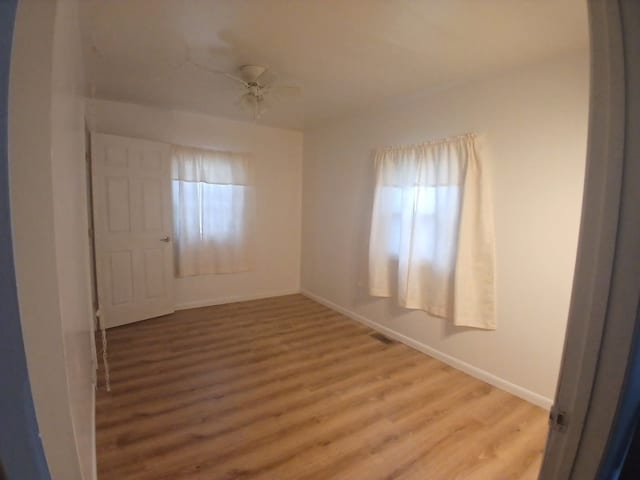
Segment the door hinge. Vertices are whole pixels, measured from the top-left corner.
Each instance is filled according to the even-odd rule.
[[[549,416],[550,427],[554,430],[562,433],[566,431],[568,427],[569,423],[569,417],[567,412],[554,405],[551,409]]]

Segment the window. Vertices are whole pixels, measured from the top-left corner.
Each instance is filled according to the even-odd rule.
[[[245,209],[245,186],[237,185],[220,185],[201,182],[193,182],[173,180],[174,211],[182,210],[179,202],[184,202],[184,211],[188,213],[184,221],[194,223],[194,229],[204,242],[226,242],[231,241],[238,230],[243,228],[242,213]]]
[[[413,254],[416,261],[441,270],[446,269],[451,262],[455,247],[455,231],[459,208],[459,201],[460,189],[456,186],[414,186],[406,188],[396,187],[384,187],[393,213],[389,230],[389,253],[395,258],[399,258],[400,252],[408,248],[402,243],[410,241],[412,237],[403,230],[403,226],[412,223],[415,230],[413,237],[418,240],[413,245]],[[453,241],[438,242],[440,229],[448,232]],[[439,214],[442,210],[446,210],[446,214]],[[415,223],[411,220],[415,215]]]
[[[251,230],[253,222],[254,191],[251,179],[250,162],[246,155],[228,152],[212,151],[174,146],[172,164],[172,177],[176,271],[178,276],[184,276],[245,271],[251,267]]]
[[[484,328],[495,328],[493,228],[492,214],[476,149],[474,136],[470,135],[453,139],[409,147],[380,150],[376,156],[376,182],[369,248],[369,290],[371,295],[386,297],[395,296],[402,307],[421,309],[435,316],[452,319],[456,324]]]

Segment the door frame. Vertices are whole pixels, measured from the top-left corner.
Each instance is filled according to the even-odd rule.
[[[634,0],[588,0],[591,47],[591,73],[589,131],[583,209],[573,288],[563,357],[553,413],[562,412],[565,426],[550,429],[540,477],[545,480],[576,479],[597,479],[610,440],[619,403],[625,388],[625,381],[636,325],[636,312],[640,295],[640,190],[640,142],[637,136],[640,107],[637,88],[640,72],[638,57],[640,5]]]

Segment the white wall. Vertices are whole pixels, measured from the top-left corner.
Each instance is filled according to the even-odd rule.
[[[577,243],[586,150],[588,99],[588,54],[584,52],[444,90],[428,98],[416,98],[361,114],[305,133],[303,184],[302,289],[354,315],[404,336],[405,340],[452,363],[542,405],[549,406],[555,390],[563,344]],[[424,312],[401,309],[389,300],[369,297],[366,290],[368,234],[373,180],[372,155],[375,147],[416,143],[473,131],[484,134],[487,150],[484,159],[492,170],[496,225],[498,324],[496,332],[454,328],[446,321],[428,317]]]
[[[48,464],[53,480],[95,479],[94,403],[91,296],[89,286],[89,260],[84,149],[84,122],[83,83],[76,0],[43,1],[24,0],[19,3],[12,58],[9,124],[9,153],[12,221],[19,302],[29,372],[38,422]]]
[[[176,279],[176,303],[179,308],[291,293],[299,291],[300,257],[302,149],[302,132],[266,127],[254,123],[233,121],[199,114],[158,109],[111,101],[93,100],[88,105],[92,131],[207,148],[252,152],[255,161],[257,206],[257,251],[255,267],[252,271],[233,274],[199,276]]]

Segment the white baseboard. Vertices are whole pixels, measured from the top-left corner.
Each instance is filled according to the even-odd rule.
[[[300,289],[290,289],[279,291],[264,292],[257,294],[233,296],[214,298],[180,303],[175,305],[175,310],[181,310],[232,303],[282,296],[300,293]]]
[[[487,371],[476,367],[468,363],[444,353],[407,336],[332,302],[305,289],[301,289],[300,293],[319,303],[340,313],[408,346],[439,360],[453,367],[500,389],[506,391],[547,410],[551,408],[554,400],[503,379]]]
[[[96,389],[97,387],[94,383],[92,390],[91,401],[92,411],[93,413],[91,421],[92,422],[91,429],[91,441],[92,453],[91,466],[92,470],[90,474],[91,475],[90,480],[98,480],[97,467],[97,456],[96,433]]]

